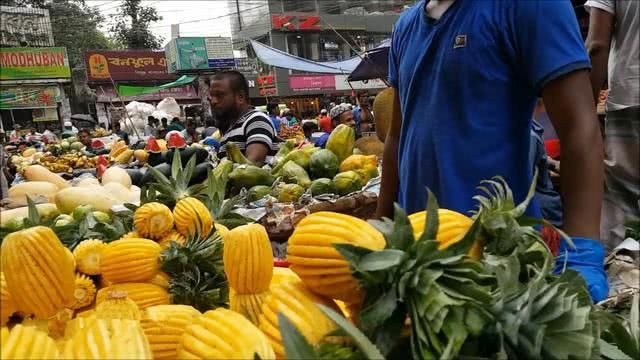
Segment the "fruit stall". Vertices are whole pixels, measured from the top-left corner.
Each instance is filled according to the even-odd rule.
[[[372,145],[356,144],[353,129],[338,126],[322,150],[293,139],[285,141],[269,166],[255,166],[232,143],[226,148],[228,157],[217,161],[206,148],[152,139],[137,148],[117,141],[105,145],[106,153],[85,158],[80,150],[34,152],[24,148],[10,160],[23,181],[16,182],[9,190],[10,203],[25,205],[3,210],[0,228],[0,359],[286,359],[449,359],[454,358],[635,359],[640,352],[640,337],[637,331],[640,297],[632,292],[625,314],[592,303],[583,281],[576,272],[553,273],[555,259],[534,226],[549,225],[523,215],[531,196],[516,205],[508,185],[499,177],[482,184],[486,193],[478,198],[478,211],[473,218],[438,206],[437,198],[430,194],[425,210],[411,215],[397,208],[393,219],[370,220],[377,201],[379,162]],[[71,176],[75,171],[95,164],[94,173]],[[274,251],[279,242],[286,244],[281,253]]]

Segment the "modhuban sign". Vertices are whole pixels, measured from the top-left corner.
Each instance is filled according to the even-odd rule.
[[[65,47],[49,47],[47,48],[0,48],[0,80],[44,79],[65,78],[70,78],[71,75]]]

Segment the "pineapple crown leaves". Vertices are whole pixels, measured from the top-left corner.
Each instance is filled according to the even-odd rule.
[[[310,344],[304,336],[290,320],[282,313],[278,313],[278,326],[283,340],[283,344],[288,358],[293,359],[362,359],[374,360],[384,359],[384,357],[378,348],[357,328],[346,319],[332,309],[320,304],[317,304],[321,311],[329,318],[336,323],[341,333],[351,338],[357,349],[334,344],[320,344],[317,348]]]
[[[155,181],[144,188],[141,193],[141,203],[145,203],[155,201],[159,201],[163,203],[173,205],[183,197],[199,193],[206,187],[206,184],[197,184],[190,186],[189,185],[196,163],[196,154],[193,155],[183,168],[180,152],[177,148],[173,156],[171,168],[171,176],[169,179],[157,169],[149,166],[149,170]]]
[[[229,290],[228,285],[224,276],[217,275],[201,272],[196,267],[171,276],[170,282],[170,292],[172,295],[172,303],[178,304],[191,305],[202,313],[220,307],[228,308]]]
[[[187,271],[195,269],[200,272],[206,272],[212,274],[224,274],[222,261],[223,247],[223,242],[221,238],[214,228],[206,236],[201,236],[197,233],[190,236],[183,245],[177,243],[172,241],[169,247],[162,252],[160,258],[162,270],[170,275],[175,275]]]
[[[495,283],[494,277],[479,263],[468,258],[466,254],[476,239],[480,225],[476,222],[461,241],[443,250],[438,250],[439,243],[435,240],[438,228],[438,204],[434,195],[428,190],[429,196],[425,229],[420,239],[416,242],[406,213],[396,205],[394,221],[386,219],[371,222],[386,237],[387,249],[375,251],[346,244],[333,245],[349,263],[353,274],[366,294],[358,324],[361,329],[374,340],[383,353],[389,353],[400,339],[400,334],[407,314],[411,319],[413,329],[411,337],[412,350],[414,358],[433,357],[452,357],[457,354],[468,335],[478,334],[491,316],[484,308],[486,303],[491,301],[490,287]]]

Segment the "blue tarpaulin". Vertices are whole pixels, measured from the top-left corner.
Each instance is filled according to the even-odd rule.
[[[390,40],[387,40],[377,47],[365,53],[361,56],[357,56],[343,61],[333,62],[318,62],[302,58],[268,46],[257,41],[251,40],[251,44],[257,56],[263,63],[277,67],[313,73],[338,74],[352,74],[357,68],[357,78],[351,79],[352,81],[379,78],[386,79],[387,73],[387,60],[385,57],[388,51]]]

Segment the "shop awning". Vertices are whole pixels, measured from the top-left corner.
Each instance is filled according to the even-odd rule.
[[[117,92],[120,97],[136,96],[146,94],[154,93],[164,89],[186,85],[191,83],[197,78],[194,76],[183,75],[183,76],[173,82],[157,86],[151,86],[153,87],[144,86],[117,85]]]

